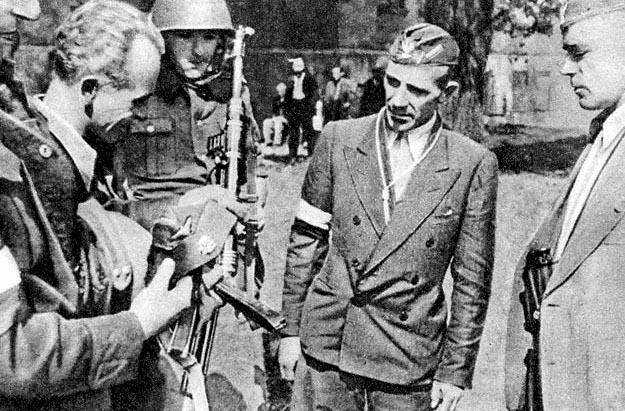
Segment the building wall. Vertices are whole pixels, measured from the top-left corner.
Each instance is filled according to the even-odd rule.
[[[561,47],[561,35],[557,31],[552,35],[535,35],[525,39],[517,39],[513,43],[511,54],[516,58],[527,60],[528,74],[528,84],[515,90],[515,101],[518,107],[513,107],[514,113],[513,122],[519,124],[586,130],[590,121],[597,113],[581,109],[570,86],[568,77],[561,75],[559,71],[564,59],[564,53]]]

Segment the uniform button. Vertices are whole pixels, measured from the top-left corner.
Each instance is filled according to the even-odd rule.
[[[352,267],[356,268],[360,266],[360,264],[361,264],[359,259],[357,258],[353,258],[351,261],[351,263]]]
[[[404,311],[400,313],[399,318],[402,321],[406,321],[408,318],[408,313],[405,311]]]
[[[353,224],[357,226],[361,224],[361,220],[359,216],[357,215],[356,214],[353,218]]]
[[[156,130],[155,129],[154,125],[150,124],[148,126],[147,124],[146,130],[148,133],[152,133]]]
[[[120,291],[124,290],[130,285],[132,278],[132,266],[123,266],[125,267],[114,269],[111,276],[113,276],[112,280],[114,288]]]
[[[39,147],[39,153],[43,158],[47,158],[46,159],[51,157],[53,153],[52,148],[46,144],[41,144]]]
[[[427,248],[430,248],[434,246],[435,242],[434,238],[430,237],[426,242],[426,244],[425,244]]]

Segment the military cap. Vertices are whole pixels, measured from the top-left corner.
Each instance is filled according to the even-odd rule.
[[[459,48],[456,42],[449,33],[437,26],[427,23],[419,23],[406,29],[396,38],[389,51],[389,56],[390,60],[399,64],[414,65],[443,65],[448,66],[457,64],[459,53]]]
[[[199,267],[215,259],[222,251],[227,238],[236,222],[236,216],[227,209],[224,201],[228,196],[226,190],[218,186],[210,185],[189,191],[180,198],[176,206],[168,208],[162,217],[157,220],[152,229],[153,245],[157,248],[167,252],[176,262],[175,276],[178,278]]]
[[[561,29],[565,29],[572,24],[584,19],[621,10],[625,10],[625,0],[569,0],[562,6],[561,10],[560,23]]]

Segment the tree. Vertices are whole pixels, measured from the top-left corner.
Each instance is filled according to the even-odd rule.
[[[485,135],[482,118],[486,87],[486,80],[484,72],[494,30],[507,30],[513,35],[529,35],[536,32],[550,33],[556,23],[560,7],[560,0],[421,0],[420,14],[425,21],[440,26],[449,32],[457,40],[460,50],[460,56],[456,74],[460,84],[459,97],[442,110],[447,120],[453,124],[454,129],[478,141],[482,141]]]

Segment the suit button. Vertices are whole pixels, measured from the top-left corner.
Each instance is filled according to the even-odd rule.
[[[354,258],[353,260],[352,258],[351,264],[356,273],[360,275],[364,273],[364,266],[360,260],[356,258]]]
[[[406,311],[402,311],[399,316],[399,319],[402,321],[406,321],[408,318],[408,313]]]
[[[426,242],[425,244],[427,248],[432,248],[434,246],[435,242],[434,238],[432,237],[430,237]]]
[[[355,293],[353,297],[351,298],[351,302],[354,306],[359,307],[363,307],[366,303],[366,295],[363,293]]]
[[[125,266],[123,267],[114,269],[112,273],[112,279],[114,288],[120,291],[124,290],[130,285],[132,278],[132,266]]]
[[[357,215],[356,214],[353,218],[353,223],[356,227],[357,226],[361,224],[361,220],[359,216]]]
[[[39,153],[43,158],[47,159],[51,157],[53,152],[52,151],[51,147],[46,144],[41,144],[38,149]]]

